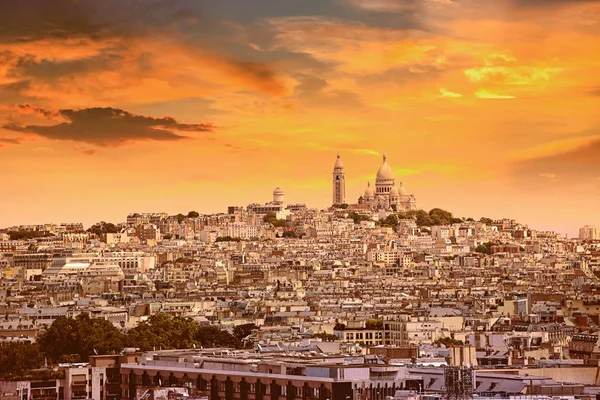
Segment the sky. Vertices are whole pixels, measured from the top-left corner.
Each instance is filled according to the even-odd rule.
[[[514,218],[533,228],[575,234],[580,226],[600,223],[600,0],[41,0],[0,2],[0,227],[28,223],[123,221],[129,212],[224,212],[228,206],[270,201],[273,188],[282,187],[288,203],[304,202],[313,207],[329,207],[332,198],[331,175],[338,151],[345,163],[348,202],[355,202],[375,176],[384,152],[397,178],[425,210],[438,206],[463,217]]]

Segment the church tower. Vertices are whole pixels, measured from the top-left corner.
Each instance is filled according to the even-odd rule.
[[[345,192],[345,180],[344,167],[339,153],[338,152],[336,161],[333,172],[333,204],[342,204],[346,203]]]

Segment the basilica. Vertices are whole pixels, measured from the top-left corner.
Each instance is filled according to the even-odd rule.
[[[358,204],[373,210],[390,210],[399,212],[403,212],[417,209],[414,195],[408,194],[401,181],[397,183],[392,168],[388,165],[385,153],[383,156],[383,162],[377,172],[374,189],[369,181],[363,196],[358,199]],[[345,203],[345,178],[344,167],[340,156],[338,153],[333,173],[333,204],[341,204]]]

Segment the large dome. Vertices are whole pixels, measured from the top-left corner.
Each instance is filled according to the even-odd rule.
[[[391,168],[387,163],[387,158],[385,154],[383,156],[383,164],[382,164],[377,172],[376,179],[379,181],[388,180],[392,180],[396,179]]]

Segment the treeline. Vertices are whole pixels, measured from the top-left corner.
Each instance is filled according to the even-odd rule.
[[[22,240],[37,239],[35,238],[54,236],[52,233],[40,231],[17,230],[19,231],[8,231],[7,233],[9,236],[10,240]]]
[[[118,354],[126,347],[138,348],[142,351],[158,350],[220,347],[233,348],[244,348],[247,344],[244,339],[257,327],[253,324],[237,325],[231,333],[216,326],[199,324],[190,318],[176,317],[161,313],[154,315],[126,333],[123,333],[110,322],[100,318],[91,318],[85,313],[74,318],[60,317],[46,330],[39,334],[35,343],[25,342],[4,343],[0,345],[0,379],[15,379],[23,376],[32,370],[40,368],[46,363],[77,362],[86,362],[91,354]]]
[[[427,227],[441,225],[449,225],[464,222],[474,222],[475,220],[471,218],[462,218],[456,217],[449,211],[438,208],[434,208],[429,211],[421,210],[413,210],[391,214],[383,220],[379,221],[379,226],[396,227],[400,222],[400,220],[413,219],[418,227]],[[360,215],[355,212],[350,212],[347,218],[352,218],[357,224],[362,220],[367,220],[370,218],[364,215]],[[479,222],[490,224],[494,221],[486,217],[482,217]]]

